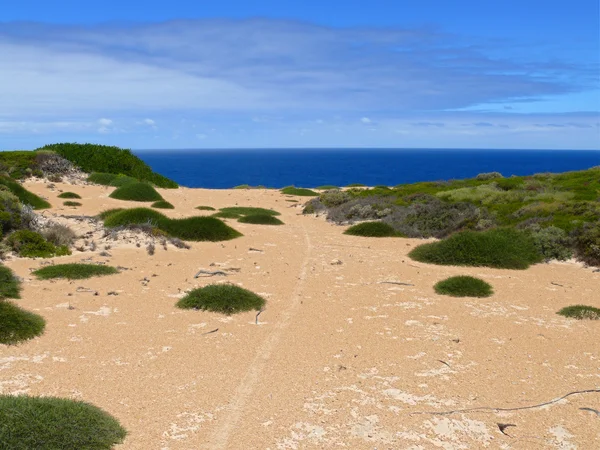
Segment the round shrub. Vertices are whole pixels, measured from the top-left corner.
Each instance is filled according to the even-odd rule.
[[[571,240],[565,231],[555,226],[550,226],[546,228],[542,228],[538,225],[533,227],[532,226],[531,235],[535,245],[538,250],[543,256],[545,260],[550,260],[554,259],[561,260],[565,260],[570,259],[573,253],[571,249]]]
[[[303,188],[298,188],[291,186],[287,187],[286,187],[281,190],[282,193],[287,195],[302,196],[318,196],[320,195],[316,192],[312,190]]]
[[[21,256],[26,257],[48,257],[69,255],[70,251],[67,246],[56,246],[49,242],[39,233],[24,229],[23,230],[19,230],[9,235],[6,241],[10,248]]]
[[[0,440],[4,448],[15,450],[46,449],[83,449],[108,450],[123,441],[127,433],[117,420],[99,408],[88,403],[53,397],[40,397],[0,395]]]
[[[62,203],[64,204],[62,205],[66,206],[75,207],[83,205],[79,202],[71,201],[66,201]]]
[[[256,207],[244,207],[237,206],[233,207],[229,207],[221,208],[219,212],[231,213],[239,215],[263,214],[277,216],[281,214],[274,210],[264,208]]]
[[[150,184],[141,182],[135,182],[126,184],[118,188],[108,196],[115,199],[123,200],[145,202],[155,202],[163,199],[160,195]]]
[[[81,197],[79,194],[71,192],[64,192],[60,194],[59,193],[58,198],[67,199],[81,199]]]
[[[265,214],[253,214],[244,216],[239,219],[238,222],[243,223],[253,224],[268,225],[281,225],[284,223],[277,218],[271,215]]]
[[[20,298],[20,282],[9,268],[2,265],[0,265],[0,300],[8,298],[16,299]]]
[[[91,183],[103,185],[108,186],[117,176],[116,174],[108,173],[92,172],[86,180]]]
[[[469,276],[455,276],[439,282],[434,287],[437,294],[447,295],[457,297],[489,297],[493,292],[492,286],[480,279]]]
[[[582,305],[574,305],[563,308],[556,313],[565,317],[572,318],[579,320],[600,320],[600,309],[594,307]]]
[[[61,224],[52,224],[40,232],[44,238],[56,246],[70,246],[76,238],[76,234],[72,229],[65,225]]]
[[[88,264],[73,263],[69,264],[63,264],[46,266],[33,272],[39,279],[48,279],[63,278],[71,280],[76,279],[84,279],[96,276],[104,276],[118,273],[117,269],[111,266]]]
[[[214,207],[208,206],[199,206],[195,209],[206,211],[215,211],[216,209]]]
[[[587,223],[573,232],[573,238],[576,256],[580,260],[587,264],[600,267],[600,223]]]
[[[254,310],[258,311],[262,309],[266,302],[263,298],[248,290],[235,285],[227,284],[215,284],[193,290],[177,303],[177,307],[184,309],[190,309],[203,310],[222,313],[228,315],[240,312]]]
[[[117,187],[121,187],[130,184],[139,182],[137,179],[126,175],[118,175],[111,180],[109,184],[111,186]]]
[[[399,235],[393,227],[388,224],[381,222],[364,222],[352,226],[345,231],[344,234],[357,236],[370,237],[398,237]]]
[[[166,201],[162,200],[163,201],[158,201],[153,203],[151,206],[151,207],[159,209],[174,209],[174,206],[170,203]]]
[[[45,326],[45,320],[39,315],[25,311],[13,304],[7,301],[0,301],[0,344],[12,345],[37,337],[43,333]],[[0,429],[2,426],[2,422],[0,419]],[[0,406],[0,416],[2,413]],[[0,442],[4,442],[1,437]]]
[[[441,265],[472,266],[478,266],[508,269],[526,269],[532,264],[542,262],[542,256],[538,251],[531,237],[526,233],[511,229],[494,229],[482,232],[466,231],[455,234],[441,241],[421,245],[412,250],[409,255],[412,259],[422,262]]]

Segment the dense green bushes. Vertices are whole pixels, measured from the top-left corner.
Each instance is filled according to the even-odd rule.
[[[152,204],[151,207],[159,209],[174,209],[174,205],[166,201],[162,200],[158,201],[157,201]]]
[[[58,198],[67,199],[81,199],[81,197],[79,194],[71,192],[64,192],[60,194],[59,193]]]
[[[493,294],[492,286],[480,279],[469,276],[454,276],[439,282],[434,287],[437,294],[446,295],[457,297],[487,297]]]
[[[7,237],[6,242],[11,249],[23,257],[40,257],[45,258],[57,256],[62,256],[72,254],[67,246],[56,246],[50,242],[49,242],[39,233],[27,229],[23,229],[14,232]]]
[[[163,200],[162,196],[148,183],[136,182],[132,183],[128,183],[118,188],[108,196],[115,199],[142,202],[153,202]]]
[[[21,203],[25,205],[30,205],[34,209],[43,209],[51,207],[50,203],[22,187],[20,184],[6,177],[0,175],[0,186],[4,186],[18,198]]]
[[[40,269],[35,270],[33,273],[38,279],[48,279],[63,278],[71,280],[78,279],[85,279],[97,276],[104,276],[118,273],[117,269],[111,266],[88,264],[73,263],[69,264],[63,264],[46,266]]]
[[[88,182],[102,185],[109,186],[112,181],[115,180],[118,175],[117,174],[98,172],[92,172],[87,179]]]
[[[291,186],[281,189],[282,193],[287,195],[300,196],[318,196],[320,195],[316,192],[312,190],[303,188],[298,188]]]
[[[151,168],[129,150],[116,147],[91,144],[63,143],[59,144],[54,144],[45,146],[37,150],[50,150],[54,151],[66,159],[78,166],[87,173],[98,172],[127,175],[136,179],[149,182],[159,187],[166,188],[178,188],[177,184],[173,181],[159,174],[153,172]]]
[[[17,299],[20,298],[20,282],[14,275],[12,271],[8,268],[0,264],[0,301],[7,298]]]
[[[108,450],[123,441],[126,435],[126,431],[116,419],[97,407],[84,402],[52,397],[39,397],[0,395],[0,442],[3,448],[14,450],[53,449],[73,449]]]
[[[441,241],[421,245],[410,251],[409,256],[415,260],[427,263],[443,265],[474,266],[480,266],[510,269],[526,269],[530,265],[542,261],[542,256],[535,246],[533,239],[526,233],[511,229],[495,229],[483,232],[464,231],[453,235]]]
[[[0,303],[0,344],[10,345],[14,345],[23,341],[28,340],[43,334],[45,327],[45,320],[39,315],[25,311],[13,304],[3,299]],[[2,437],[0,432],[0,443],[4,443]],[[2,429],[3,423],[0,419],[0,430]],[[2,414],[2,409],[0,405],[0,418]]]
[[[256,294],[248,290],[235,285],[227,284],[221,284],[217,285],[213,284],[205,287],[193,290],[177,303],[177,307],[184,309],[190,309],[203,310],[222,313],[229,315],[240,312],[254,310],[258,311],[262,309],[266,303],[264,299]]]
[[[556,313],[565,317],[572,318],[579,320],[600,320],[600,309],[594,307],[583,305],[574,305],[572,306],[564,307]]]
[[[364,222],[355,225],[347,229],[343,234],[367,237],[398,237],[399,234],[394,228],[387,224],[382,222]]]
[[[272,215],[268,214],[249,214],[238,219],[238,222],[243,223],[253,224],[268,225],[282,225],[283,223],[282,221]]]

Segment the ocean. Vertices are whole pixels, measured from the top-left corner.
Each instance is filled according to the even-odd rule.
[[[354,183],[360,183],[371,186],[378,185],[393,185],[423,181],[434,181],[474,177],[479,173],[497,171],[505,176],[516,175],[528,175],[544,172],[560,172],[586,169],[600,164],[600,151],[556,150],[497,150],[411,149],[309,149],[191,150],[138,150],[133,152],[151,166],[153,170],[174,180],[183,186],[209,188],[229,188],[244,184],[277,188],[292,185],[299,187],[315,187],[323,185],[345,186]]]

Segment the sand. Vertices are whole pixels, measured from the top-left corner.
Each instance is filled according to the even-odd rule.
[[[158,246],[153,257],[146,253],[144,240],[134,236],[110,242],[100,239],[101,232],[86,222],[62,218],[97,241],[97,249],[53,259],[56,263],[96,261],[129,268],[114,276],[77,281],[38,281],[29,273],[44,260],[14,259],[5,263],[24,279],[22,297],[18,304],[45,317],[48,328],[43,336],[15,347],[0,346],[0,393],[58,396],[89,401],[115,416],[130,432],[119,449],[491,449],[591,449],[600,447],[600,416],[584,408],[600,409],[600,393],[577,394],[545,407],[508,412],[481,411],[436,415],[430,413],[479,407],[516,408],[550,401],[571,391],[600,388],[600,322],[570,320],[555,314],[561,307],[577,303],[600,307],[600,274],[573,261],[537,265],[525,271],[433,266],[412,261],[406,254],[423,240],[343,236],[344,228],[301,213],[301,206],[275,190],[207,190],[182,188],[160,192],[177,209],[163,211],[172,218],[211,213],[194,210],[194,206],[258,206],[280,210],[284,226],[275,227],[227,222],[245,236],[224,243],[192,243],[189,250]],[[174,305],[186,290],[224,281],[234,283],[263,295],[269,303],[257,322],[254,311],[229,317],[213,313],[178,310]],[[140,205],[108,198],[109,187],[57,184],[53,191],[42,183],[28,183],[27,188],[60,206],[59,190],[77,191],[83,198],[81,208],[54,207],[43,214],[55,220],[57,215],[93,215],[108,208]],[[493,285],[496,294],[486,299],[459,299],[435,295],[433,285],[443,278],[461,274],[480,277]],[[237,269],[225,277],[193,278],[199,269]],[[514,424],[501,433],[497,423]],[[99,256],[107,244],[109,256]]]

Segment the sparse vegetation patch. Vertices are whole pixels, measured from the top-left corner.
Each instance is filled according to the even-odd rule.
[[[59,193],[58,198],[67,199],[81,199],[81,197],[79,194],[72,192],[64,192],[60,194]]]
[[[492,286],[480,279],[469,276],[454,276],[439,282],[434,287],[437,294],[446,295],[457,297],[489,297],[493,292]]]
[[[85,279],[97,276],[104,276],[118,273],[118,270],[114,267],[103,265],[73,263],[69,264],[50,265],[34,271],[33,274],[40,279],[51,279],[62,278],[71,280],[78,279]]]
[[[41,335],[45,327],[45,320],[39,315],[25,311],[12,303],[5,300],[0,302],[0,344],[10,345],[14,345]],[[2,407],[0,404],[0,431],[2,428],[4,423],[2,419]],[[0,432],[0,443],[6,443],[2,438],[2,433]]]
[[[66,201],[62,203],[64,204],[62,205],[66,206],[75,207],[83,205],[79,202],[71,201]]]
[[[600,320],[600,310],[599,308],[583,305],[574,305],[563,308],[556,313],[562,316],[579,320]]]
[[[215,284],[193,290],[177,303],[177,307],[184,309],[190,309],[203,310],[221,313],[228,315],[241,312],[254,310],[258,311],[262,309],[266,302],[263,298],[248,290],[235,285],[227,284]]]

